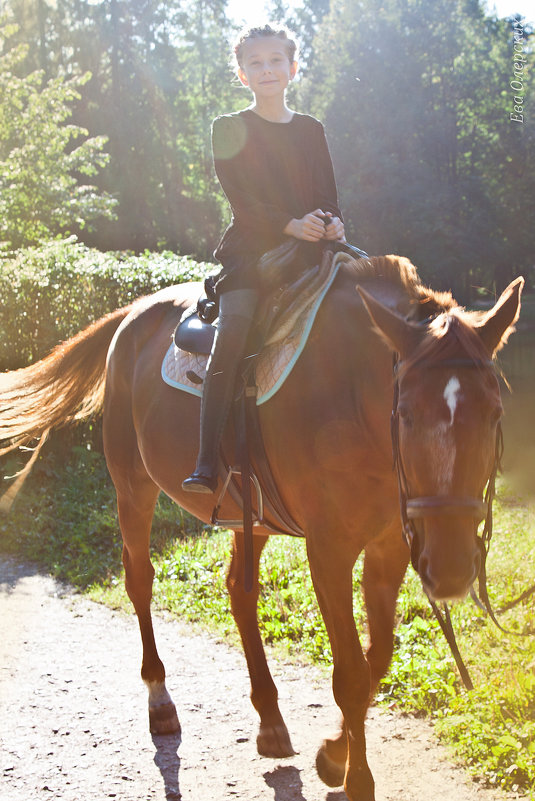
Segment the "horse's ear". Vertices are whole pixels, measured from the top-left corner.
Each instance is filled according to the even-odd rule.
[[[506,343],[509,336],[513,331],[520,312],[520,298],[524,282],[524,278],[518,277],[504,291],[493,308],[486,313],[480,322],[476,326],[476,330],[491,356],[498,350]]]
[[[361,287],[356,287],[373,322],[388,345],[400,354],[401,358],[405,358],[412,353],[422,340],[423,333],[419,327],[405,319],[381,303]]]

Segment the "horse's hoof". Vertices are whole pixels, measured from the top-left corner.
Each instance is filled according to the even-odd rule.
[[[367,765],[360,770],[354,771],[351,776],[351,771],[347,774],[345,790],[348,797],[358,799],[361,801],[375,801],[375,784],[371,773]]]
[[[296,752],[293,749],[288,731],[285,725],[283,724],[276,726],[261,726],[257,738],[257,751],[262,756],[273,758],[281,758],[293,756]]]
[[[345,763],[339,763],[334,761],[328,754],[326,748],[322,745],[318,751],[316,758],[316,769],[319,777],[328,787],[338,787],[343,785],[345,774]]]
[[[159,706],[149,707],[149,714],[150,730],[151,734],[160,735],[174,734],[180,732],[181,728],[177,715],[174,703],[170,702]]]

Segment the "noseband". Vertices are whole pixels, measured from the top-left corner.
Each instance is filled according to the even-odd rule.
[[[481,554],[481,561],[479,575],[479,595],[487,612],[495,624],[503,631],[502,627],[497,621],[488,596],[486,576],[486,560],[492,535],[492,506],[495,493],[495,483],[503,452],[503,438],[501,424],[497,425],[494,461],[487,483],[483,500],[470,496],[438,495],[432,496],[410,497],[408,483],[403,464],[399,440],[399,381],[397,375],[401,363],[394,357],[394,394],[391,421],[391,433],[393,453],[393,467],[397,474],[402,528],[402,532],[411,552],[411,559],[414,569],[418,574],[416,545],[417,539],[413,521],[438,516],[471,515],[478,526],[483,518],[485,521],[481,537],[476,535],[476,541]],[[444,604],[444,615],[439,609],[436,603],[429,597],[432,609],[451,649],[462,679],[467,689],[473,689],[473,685],[458,648],[447,604]],[[466,359],[457,358],[430,363],[430,367],[454,367],[495,368],[492,360]],[[481,606],[473,588],[471,588],[472,598]]]

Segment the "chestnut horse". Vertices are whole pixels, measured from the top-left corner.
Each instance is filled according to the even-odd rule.
[[[399,452],[406,489],[416,508],[421,501],[430,501],[431,512],[412,512],[412,558],[428,596],[437,600],[464,597],[479,573],[481,554],[477,532],[483,491],[493,469],[496,435],[502,409],[498,382],[491,358],[506,340],[519,313],[522,278],[512,283],[488,313],[465,313],[447,293],[437,293],[422,286],[410,261],[393,255],[355,261],[346,257],[316,317],[309,340],[286,383],[258,410],[270,467],[288,510],[305,534],[312,579],[332,647],[334,696],[345,721],[338,738],[323,741],[316,763],[321,778],[332,787],[343,783],[350,801],[373,801],[374,782],[366,760],[364,721],[369,702],[392,657],[396,598],[411,554],[401,534],[397,478],[392,468],[391,419],[393,384],[393,353],[397,354],[396,384]],[[142,676],[148,687],[151,730],[162,734],[180,727],[155,643],[150,608],[154,571],[148,554],[153,507],[161,490],[204,522],[210,520],[214,501],[208,496],[182,493],[181,481],[192,469],[198,446],[199,398],[170,388],[160,378],[160,367],[178,319],[200,292],[198,283],[168,288],[103,318],[32,366],[4,375],[0,384],[0,436],[9,448],[46,434],[47,429],[89,416],[104,406],[104,451],[117,494],[127,592],[138,616],[143,646]],[[254,529],[254,591],[244,592],[243,534],[236,530],[227,583],[250,674],[252,702],[259,714],[258,752],[279,758],[294,753],[277,701],[277,691],[267,666],[257,622],[258,562],[270,529]],[[363,653],[352,610],[352,569],[360,552],[364,551],[363,587],[369,624],[369,648]],[[239,519],[239,511],[229,497],[221,509],[222,517]]]

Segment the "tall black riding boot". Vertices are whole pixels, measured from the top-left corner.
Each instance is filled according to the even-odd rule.
[[[208,364],[201,403],[201,423],[200,446],[195,471],[181,483],[184,490],[201,493],[214,493],[217,487],[217,468],[220,443],[229,412],[235,388],[236,374],[243,357],[258,294],[252,290],[237,290],[221,296],[221,311],[216,335]],[[228,313],[228,311],[235,309],[245,313]]]

